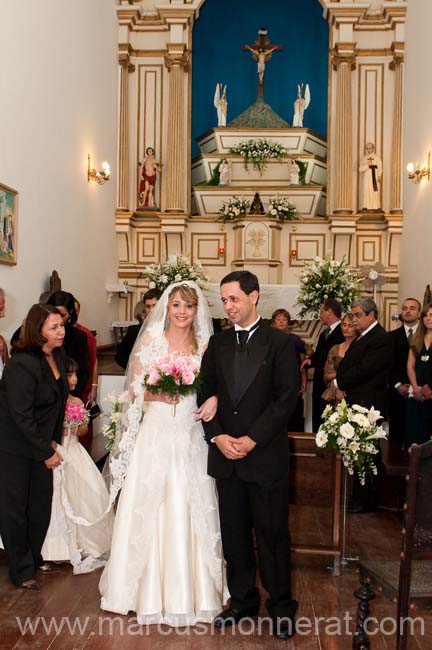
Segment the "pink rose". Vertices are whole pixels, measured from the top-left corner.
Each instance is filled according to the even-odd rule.
[[[150,372],[147,382],[149,385],[153,385],[157,384],[161,377],[157,369],[153,368]]]
[[[182,374],[182,383],[185,385],[189,385],[189,386],[193,384],[195,379],[195,373],[190,370],[185,370]]]

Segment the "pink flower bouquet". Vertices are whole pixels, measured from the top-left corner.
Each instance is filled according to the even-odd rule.
[[[202,382],[199,367],[188,357],[182,354],[174,353],[168,358],[160,362],[145,375],[144,382],[145,389],[152,393],[162,392],[172,396],[177,395],[183,396],[188,394],[195,393],[199,390]]]
[[[77,427],[84,423],[89,423],[89,414],[84,405],[71,402],[67,402],[64,419],[64,426],[68,428]]]

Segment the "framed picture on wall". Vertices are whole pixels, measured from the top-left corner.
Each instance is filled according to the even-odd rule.
[[[1,183],[0,184],[0,263],[15,265],[17,262],[17,244],[18,222],[18,192],[15,190]]]

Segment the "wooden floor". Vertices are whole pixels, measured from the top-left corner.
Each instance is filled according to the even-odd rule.
[[[332,575],[325,558],[297,555],[293,556],[293,593],[299,602],[298,619],[302,624],[301,632],[286,643],[269,636],[267,626],[263,622],[261,634],[249,624],[240,632],[238,628],[232,628],[224,634],[212,630],[210,626],[173,629],[164,627],[136,625],[131,612],[130,617],[111,615],[99,609],[98,582],[100,571],[89,575],[73,576],[70,567],[65,566],[60,572],[41,576],[42,591],[38,592],[21,591],[10,584],[4,554],[0,551],[0,649],[75,650],[126,650],[140,648],[156,650],[234,650],[272,650],[283,646],[290,650],[350,650],[355,626],[355,600],[352,594],[358,584],[355,563],[350,563],[337,578]],[[397,559],[400,548],[400,518],[397,514],[381,511],[377,513],[349,516],[348,555],[358,555],[362,558]],[[328,513],[309,507],[298,506],[291,509],[291,526],[293,541],[297,543],[316,542],[323,536]],[[396,612],[395,605],[379,594],[372,605],[371,616],[376,616],[384,631],[372,637],[372,650],[389,650],[395,647],[395,636],[390,634]],[[430,650],[432,646],[432,615],[430,611],[416,610],[413,615],[424,618],[424,635],[421,635],[420,624],[416,625],[416,633],[409,641],[408,650]],[[20,629],[27,621],[40,626],[34,631]]]

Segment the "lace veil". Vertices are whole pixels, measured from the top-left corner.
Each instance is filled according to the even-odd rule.
[[[143,323],[130,356],[126,374],[125,389],[120,422],[114,447],[111,452],[109,460],[110,488],[110,507],[114,502],[123,485],[142,418],[144,407],[144,376],[154,365],[156,361],[160,361],[162,352],[165,348],[164,333],[168,324],[168,304],[170,295],[175,288],[186,285],[194,289],[198,297],[197,313],[194,322],[195,333],[198,346],[198,354],[202,355],[209,338],[213,332],[212,322],[207,302],[199,286],[193,281],[187,281],[175,282],[167,287],[150,315]]]

